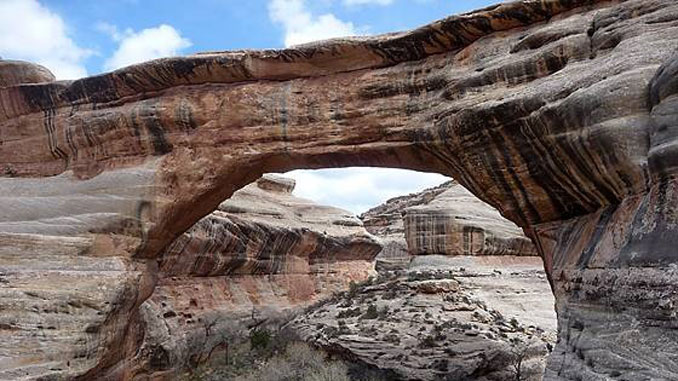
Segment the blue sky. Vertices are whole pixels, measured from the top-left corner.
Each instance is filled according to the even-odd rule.
[[[499,0],[192,0],[0,0],[0,57],[7,59],[22,59],[40,63],[52,70],[59,79],[73,79],[112,70],[131,64],[161,57],[188,54],[201,51],[278,48],[314,40],[349,35],[369,35],[410,29],[450,15],[481,8],[493,4]],[[411,173],[389,170],[344,169],[320,171],[296,171],[291,174],[298,182],[296,193],[323,202],[346,208],[357,213],[390,197],[415,191],[446,180],[442,176]],[[324,187],[323,183],[332,183],[334,187]]]

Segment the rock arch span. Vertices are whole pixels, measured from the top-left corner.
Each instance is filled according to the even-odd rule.
[[[85,378],[103,375],[125,378],[125,359],[134,354],[136,307],[153,292],[155,257],[168,243],[233,192],[266,172],[356,165],[397,167],[442,173],[453,177],[523,228],[539,247],[556,296],[560,337],[545,379],[674,379],[678,373],[675,303],[676,180],[675,150],[678,7],[673,1],[525,0],[448,18],[410,32],[368,38],[335,40],[278,51],[215,53],[159,60],[72,82],[55,82],[41,69],[14,64],[2,66],[3,85],[0,89],[0,153],[4,175],[0,180],[1,283],[0,296],[0,376],[7,378],[35,378],[49,374]],[[75,307],[68,302],[79,298],[87,301]]]

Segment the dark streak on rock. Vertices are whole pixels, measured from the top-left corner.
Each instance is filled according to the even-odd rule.
[[[606,231],[613,216],[619,205],[611,205],[603,210],[596,224],[595,230],[586,246],[586,250],[582,252],[577,261],[577,268],[581,269],[587,267],[597,247],[597,244],[601,242],[601,238]]]

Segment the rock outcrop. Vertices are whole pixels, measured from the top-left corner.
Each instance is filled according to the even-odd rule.
[[[310,201],[293,196],[294,180],[273,175],[265,176],[237,192],[171,244],[160,257],[159,278],[153,294],[140,307],[144,333],[137,360],[139,368],[134,373],[173,377],[182,368],[196,366],[214,356],[222,356],[231,343],[248,336],[248,330],[255,325],[278,326],[290,319],[303,308],[336,292],[347,290],[350,283],[364,281],[374,274],[374,258],[381,248],[379,242],[364,229],[360,220],[344,210],[318,205]]]
[[[502,217],[498,211],[477,198],[462,186],[455,182],[450,182],[445,191],[439,194],[430,202],[410,207],[404,210],[404,234],[409,252],[413,255],[491,255],[538,256],[537,250],[530,239],[526,237],[518,226]]]
[[[0,180],[0,239],[2,243],[0,298],[0,377],[17,379],[45,377],[126,378],[125,363],[137,350],[139,307],[152,295],[157,279],[157,259],[167,246],[237,190],[269,171],[358,165],[407,168],[449,175],[519,226],[535,241],[556,295],[560,338],[549,361],[545,380],[600,379],[678,379],[676,320],[672,306],[678,303],[675,245],[676,145],[678,6],[673,0],[524,0],[447,18],[412,31],[381,36],[327,41],[283,50],[220,52],[156,60],[77,81],[21,84],[0,87],[0,159],[4,176]]]
[[[417,193],[393,198],[363,213],[360,217],[368,231],[381,239],[383,247],[376,259],[376,271],[401,271],[407,269],[412,258],[405,236],[405,229],[403,219],[403,214],[406,209],[413,206],[429,203],[437,196],[452,186],[453,182],[447,182],[438,186]]]
[[[377,265],[381,265],[379,280],[321,304],[296,318],[291,324],[306,339],[327,350],[380,370],[390,379],[447,380],[542,380],[546,356],[555,343],[556,321],[553,296],[535,247],[517,226],[502,217],[495,209],[476,198],[454,180],[421,192],[392,199],[361,216],[369,230],[387,242],[377,258]]]
[[[555,341],[555,315],[550,305],[551,319],[544,321],[539,310],[529,312],[507,307],[507,303],[497,304],[498,308],[491,304],[496,298],[484,299],[483,289],[472,287],[476,282],[499,283],[493,292],[512,294],[514,299],[536,298],[549,292],[543,272],[536,288],[534,268],[527,269],[525,264],[513,265],[507,262],[486,266],[476,266],[476,272],[449,262],[445,270],[420,268],[406,276],[391,278],[387,276],[322,303],[296,318],[289,324],[304,338],[328,351],[362,364],[369,369],[378,369],[389,380],[515,380],[520,368],[520,380],[538,381],[542,379],[547,354]],[[514,289],[501,287],[511,281]],[[494,271],[500,266],[506,275]]]
[[[2,60],[0,57],[0,87],[6,87],[14,85],[35,83],[48,82],[52,82],[56,80],[53,74],[46,68],[40,65],[27,62],[10,60]]]

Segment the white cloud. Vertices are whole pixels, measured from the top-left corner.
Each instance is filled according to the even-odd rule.
[[[344,5],[348,6],[365,5],[371,5],[371,4],[384,6],[392,4],[394,0],[343,0]]]
[[[387,168],[344,168],[340,169],[308,170],[297,170],[285,173],[284,176],[294,178],[297,183],[294,194],[300,197],[307,198],[324,205],[336,206],[350,211],[356,214],[360,214],[371,208],[380,204],[393,197],[404,195],[432,187],[449,180],[450,179],[439,174],[425,173],[407,170]]]
[[[272,21],[282,25],[285,31],[284,43],[287,47],[313,41],[358,34],[355,27],[351,22],[345,22],[339,19],[330,13],[321,15],[316,17],[306,8],[305,0],[272,0],[269,4],[269,16]]]
[[[69,37],[66,25],[61,17],[42,5],[36,0],[0,0],[0,56],[6,59],[17,59],[31,61],[44,65],[53,72],[58,79],[75,79],[86,76],[87,73],[83,61],[94,53],[90,50],[81,48]]]
[[[104,64],[105,70],[114,70],[125,66],[158,58],[178,55],[180,51],[192,45],[189,40],[181,36],[180,32],[169,25],[163,24],[153,28],[149,28],[136,32],[131,29],[127,29],[121,33],[113,24],[101,23],[97,27],[99,30],[109,34],[114,41],[118,42],[118,47],[111,57]]]

